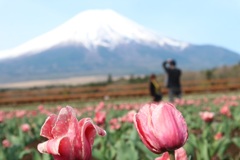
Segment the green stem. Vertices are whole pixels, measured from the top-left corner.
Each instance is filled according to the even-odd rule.
[[[168,151],[170,158],[170,160],[175,160],[175,152],[173,151]]]

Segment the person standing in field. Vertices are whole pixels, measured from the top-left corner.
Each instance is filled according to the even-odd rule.
[[[168,89],[169,99],[170,102],[173,102],[175,97],[180,98],[181,98],[181,92],[182,94],[181,87],[180,79],[181,75],[181,71],[180,69],[176,67],[176,62],[174,60],[170,59],[163,62],[163,67],[167,75],[166,85]]]
[[[160,102],[162,99],[161,89],[160,85],[157,81],[156,79],[156,75],[154,74],[153,73],[150,77],[149,87],[150,93],[150,94],[152,97],[154,102]]]

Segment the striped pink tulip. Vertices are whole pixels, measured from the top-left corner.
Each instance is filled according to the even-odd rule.
[[[83,118],[78,122],[76,115],[72,107],[68,106],[61,109],[58,115],[52,115],[47,118],[41,129],[40,135],[44,137],[48,138],[48,141],[38,144],[38,151],[42,153],[47,153],[52,154],[55,160],[87,160],[91,159],[92,151],[92,146],[94,142],[94,138],[96,134],[103,136],[107,133],[104,130],[93,124],[92,120],[89,118]]]
[[[185,143],[188,137],[187,125],[180,111],[178,111],[172,104],[163,102],[159,104],[151,103],[145,104],[140,110],[134,117],[134,123],[137,130],[141,139],[147,148],[154,153],[160,154],[166,151],[172,151],[182,147]]]

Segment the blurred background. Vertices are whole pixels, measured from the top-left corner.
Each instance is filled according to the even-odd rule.
[[[240,5],[238,1],[199,1],[193,2],[188,0],[168,2],[158,1],[150,1],[112,2],[107,0],[102,3],[95,1],[79,2],[75,1],[63,2],[13,2],[2,0],[0,8],[1,23],[0,38],[0,88],[4,90],[13,89],[55,87],[64,87],[88,85],[104,85],[116,83],[128,84],[133,83],[147,83],[151,74],[156,73],[164,91],[164,73],[162,66],[163,60],[174,59],[177,63],[177,67],[183,70],[182,82],[194,81],[207,80],[223,80],[225,84],[230,83],[231,87],[225,89],[238,89],[237,84],[232,84],[233,78],[239,78],[240,52],[237,38],[239,37],[238,26],[239,11]],[[148,95],[146,89],[141,91]],[[200,90],[205,92],[205,88]]]

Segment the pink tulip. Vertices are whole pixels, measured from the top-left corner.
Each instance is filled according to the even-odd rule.
[[[4,117],[0,115],[0,123],[4,122]]]
[[[101,125],[105,123],[106,117],[106,112],[96,112],[94,119],[94,121],[98,124],[96,125]]]
[[[231,117],[231,112],[228,105],[224,105],[220,110],[220,113],[223,115],[228,116],[226,117]]]
[[[202,120],[204,120],[206,122],[212,122],[214,118],[215,113],[214,112],[210,112],[206,111],[204,112],[200,112],[199,114]]]
[[[39,112],[40,111],[44,110],[44,106],[43,105],[39,105],[38,108]]]
[[[0,111],[0,123],[4,122],[4,112],[2,111]]]
[[[38,112],[35,110],[31,110],[33,111],[28,111],[28,112],[27,116],[30,117],[32,117],[37,116]]]
[[[16,112],[16,116],[17,118],[21,118],[25,116],[26,115],[26,111],[24,110],[17,110]]]
[[[188,160],[186,152],[184,149],[185,148],[180,147],[182,148],[178,148],[180,149],[175,150],[175,160]],[[164,152],[162,156],[155,159],[156,160],[170,160],[170,157],[168,152]]]
[[[21,130],[24,132],[28,132],[31,128],[29,124],[26,123],[21,125]]]
[[[6,112],[5,117],[4,115],[5,119],[10,119],[15,118],[15,112]]]
[[[95,112],[98,112],[103,109],[105,105],[104,102],[101,101],[97,106],[95,110]]]
[[[134,110],[129,111],[128,113],[121,117],[121,122],[126,122],[133,123],[133,118],[136,113],[136,111]]]
[[[88,160],[91,158],[92,150],[92,146],[94,142],[95,135],[98,134],[102,136],[106,135],[106,132],[104,130],[93,124],[92,120],[89,118],[83,118],[78,123],[77,117],[76,119],[76,114],[72,107],[68,106],[61,109],[58,115],[52,115],[47,118],[41,129],[40,135],[49,139],[49,140],[38,145],[38,151],[42,153],[47,153],[52,154],[55,160]]]
[[[214,139],[216,140],[220,140],[223,136],[224,135],[220,132],[218,132],[218,133],[214,135]]]
[[[2,142],[2,146],[5,148],[9,148],[11,145],[10,141],[6,139],[5,138]]]
[[[134,123],[137,130],[143,142],[149,150],[157,154],[160,154],[166,151],[172,151],[182,147],[185,143],[188,137],[187,125],[180,111],[178,111],[172,104],[163,102],[159,104],[150,103],[143,106],[140,110],[134,117]]]
[[[112,118],[109,123],[110,124],[110,128],[113,130],[117,130],[121,128],[121,125],[118,119],[116,118]]]

